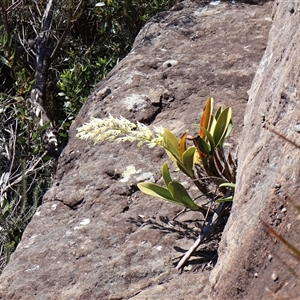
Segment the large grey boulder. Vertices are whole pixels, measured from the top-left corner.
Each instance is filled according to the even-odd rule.
[[[92,141],[79,140],[76,136],[76,129],[92,117],[105,117],[110,113],[115,116],[121,115],[129,119],[167,127],[179,135],[198,121],[206,98],[211,95],[219,105],[232,106],[234,113],[234,130],[230,141],[234,146],[240,138],[245,108],[248,100],[248,90],[266,46],[268,33],[272,22],[271,15],[272,1],[261,5],[218,3],[207,4],[200,1],[184,1],[172,11],[161,13],[147,23],[136,39],[131,51],[92,92],[70,130],[70,139],[60,158],[54,183],[45,196],[43,204],[30,222],[18,247],[0,278],[0,299],[207,299],[209,295],[209,270],[205,268],[206,255],[215,254],[202,247],[188,265],[194,270],[204,267],[204,271],[193,272],[189,271],[179,275],[174,266],[178,259],[173,261],[191,246],[197,236],[201,214],[189,212],[182,215],[175,222],[171,221],[182,208],[144,195],[136,189],[137,182],[145,180],[160,180],[160,167],[167,158],[160,149],[138,148],[134,145],[105,143],[94,145]],[[136,171],[127,181],[121,176],[128,166],[134,166]],[[190,187],[195,196],[197,191]]]
[[[289,198],[299,205],[299,174],[300,168],[299,159],[300,149],[269,130],[274,130],[290,140],[299,144],[299,125],[300,121],[299,104],[299,78],[300,72],[299,47],[300,3],[295,1],[277,1],[274,5],[274,16],[273,25],[269,35],[268,45],[254,79],[249,94],[249,99],[245,115],[245,123],[240,144],[237,186],[232,212],[221,242],[219,261],[211,276],[215,299],[299,299],[300,292],[299,279],[291,270],[299,271],[299,262],[292,257],[287,249],[283,244],[276,241],[268,232],[262,222],[272,226],[280,234],[300,249],[299,238],[299,232],[300,226],[295,209],[287,199]]]

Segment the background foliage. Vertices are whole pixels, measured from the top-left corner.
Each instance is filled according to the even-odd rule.
[[[0,4],[1,13],[0,34],[0,96],[0,259],[0,271],[2,270],[19,241],[26,226],[30,220],[51,182],[55,167],[55,160],[48,155],[43,148],[40,133],[43,129],[35,122],[28,99],[34,81],[35,67],[35,39],[40,30],[43,16],[48,0],[2,0]],[[174,4],[174,0],[151,1],[139,0],[106,0],[101,2],[90,0],[64,0],[57,3],[51,31],[52,37],[48,49],[54,49],[48,71],[46,86],[43,96],[45,109],[58,130],[60,138],[60,150],[66,145],[69,127],[93,87],[106,76],[113,66],[129,52],[134,39],[147,20],[160,11],[168,9]]]

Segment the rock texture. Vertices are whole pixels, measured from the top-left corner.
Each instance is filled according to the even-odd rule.
[[[290,140],[299,144],[299,128],[300,118],[299,107],[300,73],[299,48],[300,2],[278,1],[274,5],[274,17],[273,26],[270,32],[268,46],[262,59],[249,93],[250,97],[245,115],[245,124],[240,145],[237,187],[233,209],[223,237],[218,264],[211,277],[215,293],[213,298],[218,299],[299,299],[300,292],[299,279],[291,270],[299,271],[299,262],[292,258],[287,250],[282,244],[277,242],[267,233],[261,220],[272,226],[291,243],[300,248],[299,239],[300,226],[295,209],[287,199],[291,198],[299,206],[299,173],[300,169],[299,158],[299,149],[269,130],[274,130]]]
[[[210,294],[209,287],[209,270],[179,274],[175,271],[173,258],[178,257],[192,245],[198,231],[200,214],[191,212],[183,214],[174,223],[173,218],[181,208],[144,195],[137,191],[136,184],[140,181],[160,179],[160,166],[167,159],[160,149],[137,148],[133,145],[104,143],[100,145],[80,140],[75,137],[77,128],[92,117],[105,117],[110,113],[115,116],[121,115],[130,119],[167,127],[179,134],[198,121],[204,102],[208,96],[213,96],[218,104],[232,106],[234,113],[234,130],[231,141],[233,145],[240,139],[244,113],[248,98],[248,90],[266,46],[268,33],[271,25],[272,1],[262,5],[236,4],[214,2],[210,4],[200,1],[183,1],[172,11],[161,13],[147,23],[136,39],[132,50],[93,91],[70,130],[70,141],[60,157],[55,182],[44,198],[44,202],[28,226],[18,247],[0,278],[0,299],[159,299],[183,299],[208,299]],[[214,254],[203,246],[188,264],[194,270],[201,269],[204,261],[210,261]],[[127,166],[134,166],[136,171],[130,178],[122,178]],[[256,130],[260,130],[261,123],[253,123]],[[225,287],[219,281],[215,280],[215,286]],[[253,100],[256,89],[252,88],[251,105]],[[238,213],[235,209],[233,221]],[[228,270],[224,264],[224,272]]]

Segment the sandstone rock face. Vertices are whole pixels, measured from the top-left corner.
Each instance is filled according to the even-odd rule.
[[[179,135],[198,121],[207,96],[213,96],[218,105],[232,106],[234,114],[234,131],[230,140],[233,145],[239,140],[243,124],[243,117],[248,98],[247,93],[266,46],[268,34],[272,21],[271,17],[272,1],[261,5],[235,4],[214,2],[210,4],[199,1],[184,1],[172,11],[161,13],[147,23],[136,39],[131,51],[94,90],[70,129],[70,139],[59,160],[55,182],[44,198],[44,202],[28,226],[18,247],[0,278],[0,299],[206,299],[210,298],[209,271],[205,267],[203,272],[185,272],[179,275],[175,269],[173,259],[181,255],[193,244],[201,216],[197,213],[189,212],[172,221],[181,208],[163,201],[146,196],[137,191],[136,183],[147,180],[156,181],[160,179],[160,167],[167,159],[160,149],[138,148],[134,145],[105,143],[94,145],[92,141],[83,141],[76,138],[76,129],[92,117],[104,117],[110,114],[169,128]],[[203,246],[189,263],[191,269],[197,269],[205,259],[208,251]],[[129,165],[137,171],[128,178],[121,176]],[[251,101],[255,99],[256,88],[252,88]],[[191,193],[196,194],[191,185]]]
[[[240,145],[237,187],[233,209],[221,242],[219,261],[211,276],[215,299],[298,299],[300,294],[299,280],[290,270],[299,270],[299,263],[295,261],[281,243],[276,242],[266,231],[262,221],[272,226],[290,242],[299,248],[299,223],[295,209],[287,200],[287,196],[299,205],[299,173],[300,169],[299,158],[300,149],[271,132],[270,128],[299,144],[299,126],[300,120],[299,107],[299,92],[300,88],[299,77],[300,64],[298,43],[300,36],[299,30],[300,18],[299,12],[300,2],[279,1],[274,4],[274,19],[272,28],[270,32],[268,45],[251,87],[249,101],[245,115],[245,125]]]

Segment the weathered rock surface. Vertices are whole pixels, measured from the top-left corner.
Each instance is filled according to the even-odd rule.
[[[292,141],[299,144],[299,128],[300,118],[299,107],[300,73],[299,48],[300,2],[278,1],[274,4],[274,19],[267,48],[255,77],[249,94],[250,98],[245,115],[245,125],[243,131],[243,138],[240,144],[237,189],[235,196],[235,203],[221,243],[219,261],[211,276],[215,299],[300,299],[299,278],[290,270],[299,271],[299,262],[292,258],[285,247],[267,233],[261,220],[272,226],[290,242],[299,248],[299,233],[300,227],[295,208],[287,201],[286,196],[290,197],[299,206],[299,174],[300,170],[299,157],[299,149],[272,132],[268,128],[275,130]]]
[[[0,278],[0,299],[159,299],[182,299],[209,299],[209,271],[176,273],[172,259],[179,256],[191,246],[198,233],[192,230],[199,225],[200,214],[191,212],[181,215],[176,222],[170,221],[181,208],[144,195],[137,191],[136,182],[147,180],[158,180],[160,176],[160,166],[167,159],[159,149],[137,148],[133,145],[104,143],[96,146],[90,141],[82,141],[75,137],[77,128],[92,117],[105,117],[110,113],[115,116],[121,115],[130,119],[167,127],[179,134],[198,121],[204,102],[208,96],[213,96],[218,105],[232,106],[234,113],[234,130],[231,140],[233,144],[239,139],[243,124],[243,117],[248,98],[248,90],[266,46],[268,33],[271,23],[272,2],[259,5],[221,3],[217,5],[205,4],[200,1],[184,1],[173,11],[161,13],[148,22],[135,41],[131,53],[114,68],[107,78],[95,88],[70,130],[70,141],[60,157],[55,182],[44,198],[44,202],[28,226],[18,247]],[[193,268],[200,266],[207,253],[204,246],[189,263]],[[137,171],[125,183],[121,175],[129,165],[133,165]]]

